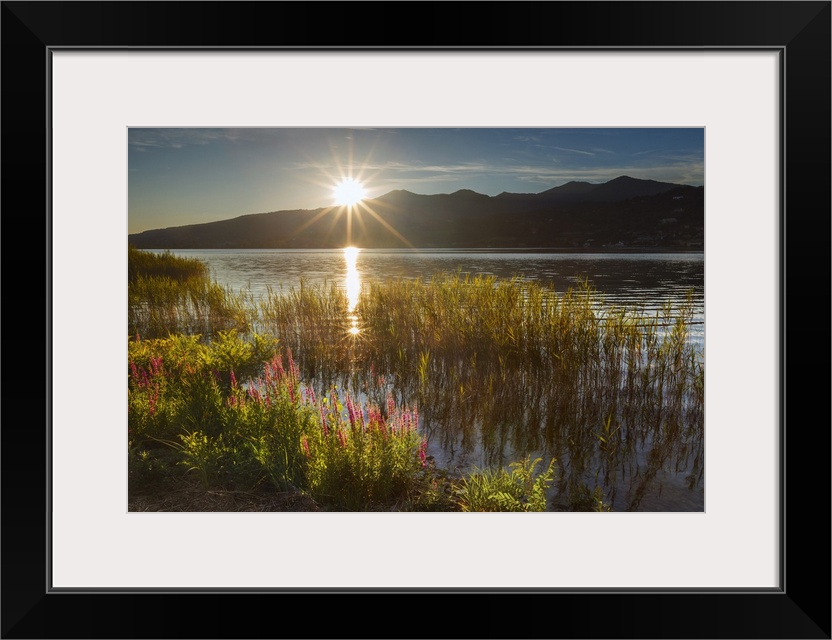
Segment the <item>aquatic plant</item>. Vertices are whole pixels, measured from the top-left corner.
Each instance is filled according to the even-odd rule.
[[[210,280],[206,264],[197,260],[181,258],[168,253],[156,254],[138,250],[130,247],[128,253],[128,336],[138,334],[147,338],[162,337],[176,333],[212,335],[220,331],[233,329],[246,331],[250,328],[254,306],[250,295],[245,292],[235,292]]]
[[[197,259],[177,256],[169,251],[159,253],[140,250],[133,246],[128,244],[128,282],[132,283],[141,277],[165,277],[173,280],[184,281],[194,278],[199,279],[207,279],[209,275],[208,265]]]

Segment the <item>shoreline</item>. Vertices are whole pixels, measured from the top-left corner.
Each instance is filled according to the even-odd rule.
[[[595,248],[523,247],[414,247],[410,248],[398,247],[357,247],[362,251],[374,252],[429,253],[538,253],[591,255],[592,254],[612,255],[663,254],[705,254],[705,249],[640,247],[606,248],[601,249]],[[329,251],[341,252],[346,247],[241,247],[227,246],[225,247],[156,247],[140,248],[145,251],[268,251],[306,252]]]

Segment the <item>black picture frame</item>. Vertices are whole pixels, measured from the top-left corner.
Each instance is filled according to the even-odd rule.
[[[2,447],[2,638],[494,637],[647,638],[830,638],[830,432],[828,426],[828,392],[830,230],[830,2],[587,2],[377,3],[345,2],[2,2],[2,111],[3,299],[6,304]],[[54,593],[49,586],[48,567],[51,389],[60,382],[50,379],[51,325],[61,321],[50,314],[50,51],[64,47],[96,49],[143,47],[199,50],[217,48],[447,48],[468,50],[546,48],[778,50],[782,77],[780,278],[781,296],[781,532],[780,588],[771,590],[654,590],[499,591],[367,590],[268,593],[213,590],[203,592]],[[791,325],[786,314],[789,298],[793,309]],[[821,327],[807,332],[809,321]]]

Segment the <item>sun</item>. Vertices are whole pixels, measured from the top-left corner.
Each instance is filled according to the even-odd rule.
[[[342,205],[351,206],[356,204],[366,197],[366,191],[361,183],[352,178],[345,178],[334,188],[333,193],[336,205]]]

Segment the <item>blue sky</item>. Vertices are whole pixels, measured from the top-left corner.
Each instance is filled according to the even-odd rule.
[[[534,129],[508,128],[409,128],[383,129],[285,128],[131,128],[128,132],[128,176],[129,232],[227,219],[246,214],[289,209],[312,209],[332,205],[334,187],[347,176],[362,182],[370,198],[398,188],[422,194],[450,193],[463,188],[493,196],[502,192],[537,193],[574,180],[601,183],[622,175],[697,186],[704,184],[704,128],[556,128]]]

